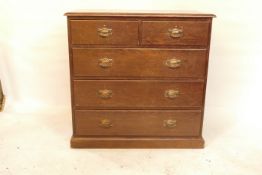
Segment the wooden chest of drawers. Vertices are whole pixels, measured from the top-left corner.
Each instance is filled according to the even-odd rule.
[[[73,125],[73,135],[71,139],[71,147],[76,148],[203,148],[202,127],[203,120],[209,49],[212,19],[215,15],[205,14],[155,12],[70,12],[66,14],[68,21],[68,30],[70,62],[72,103]]]

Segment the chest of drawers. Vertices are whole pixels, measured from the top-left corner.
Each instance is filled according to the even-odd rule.
[[[76,148],[203,148],[202,128],[204,109],[205,93],[212,19],[215,15],[209,14],[203,14],[164,12],[67,12],[69,47],[72,106],[73,135],[71,139],[71,147]]]

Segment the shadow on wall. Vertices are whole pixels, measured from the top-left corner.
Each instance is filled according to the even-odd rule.
[[[17,91],[15,91],[14,87],[18,87],[17,86],[15,79],[15,68],[16,67],[12,66],[11,59],[10,59],[12,56],[12,51],[10,47],[9,48],[7,43],[4,43],[6,44],[0,43],[0,47],[1,49],[0,54],[1,52],[0,59],[1,57],[0,62],[1,68],[0,66],[1,81],[2,85],[1,86],[1,91],[5,90],[5,97],[10,96],[7,94],[12,94],[12,99],[17,99],[18,97]]]
[[[4,106],[4,101],[5,99],[2,88],[1,81],[0,82],[0,112],[3,110]]]

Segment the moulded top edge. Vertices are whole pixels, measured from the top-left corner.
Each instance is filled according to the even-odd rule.
[[[135,11],[125,10],[127,11],[121,10],[79,10],[77,11],[69,12],[65,13],[65,16],[84,17],[96,17],[94,16],[100,17],[104,17],[102,16],[109,17],[188,17],[199,18],[216,17],[214,14],[202,13],[194,11]]]

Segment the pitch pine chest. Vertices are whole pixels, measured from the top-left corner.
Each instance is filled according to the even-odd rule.
[[[84,12],[67,12],[70,67],[72,107],[73,135],[71,139],[71,147],[76,148],[204,148],[204,142],[202,135],[202,130],[206,84],[212,19],[215,15],[209,14],[165,12],[97,12],[88,11]]]

